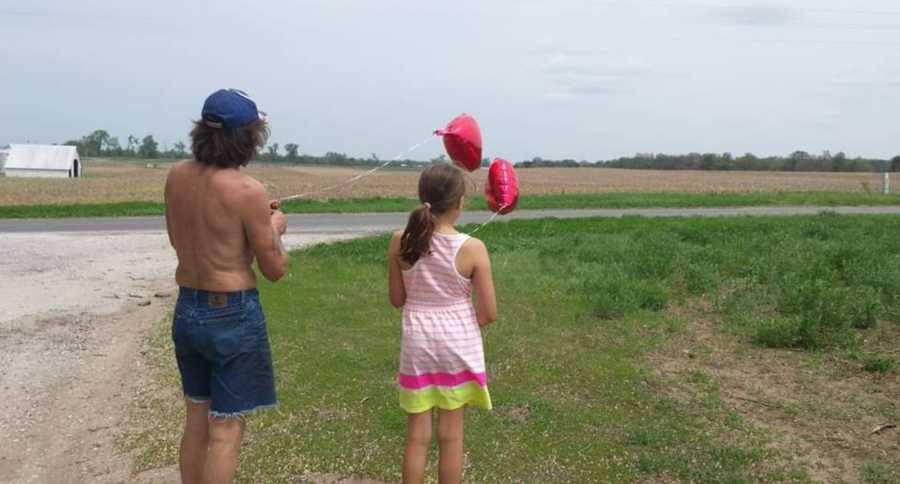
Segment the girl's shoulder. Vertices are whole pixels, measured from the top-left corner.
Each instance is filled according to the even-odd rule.
[[[389,244],[389,251],[399,251],[399,250],[403,235],[403,231],[395,231],[392,235]]]
[[[463,234],[461,235],[465,235],[465,240],[460,250],[470,252],[474,254],[483,253],[487,253],[487,248],[485,244],[479,239],[475,237]]]

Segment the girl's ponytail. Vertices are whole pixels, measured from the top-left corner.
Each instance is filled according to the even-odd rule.
[[[430,242],[434,232],[435,226],[434,216],[432,212],[432,207],[430,203],[426,202],[411,212],[407,225],[401,239],[401,247],[400,256],[407,263],[411,265],[415,264],[422,256],[430,253]]]
[[[400,255],[403,260],[410,265],[414,264],[422,257],[430,253],[430,243],[436,227],[436,218],[455,208],[459,208],[465,192],[465,179],[461,170],[450,164],[440,162],[425,169],[420,176],[418,188],[419,199],[423,204],[411,212],[405,231],[402,236]]]

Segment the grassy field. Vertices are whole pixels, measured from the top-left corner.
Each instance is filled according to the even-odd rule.
[[[611,193],[522,196],[517,209],[643,208],[674,207],[733,207],[756,206],[877,206],[900,205],[900,194],[885,195],[857,192],[774,192],[766,193]],[[87,217],[127,217],[160,215],[164,214],[164,205],[159,202],[121,202],[101,204],[21,205],[0,206],[0,219]],[[403,197],[383,198],[370,198],[311,200],[287,202],[284,206],[285,213],[356,213],[379,212],[407,212],[419,204],[417,200]],[[466,202],[468,210],[487,210],[483,196],[475,196]]]
[[[774,482],[899,482],[900,456],[895,430],[871,433],[876,426],[900,421],[897,341],[900,336],[900,226],[893,217],[849,217],[825,214],[817,217],[654,220],[643,218],[517,221],[485,227],[479,234],[492,252],[502,319],[484,331],[494,412],[470,411],[466,421],[467,482],[692,482],[715,483]],[[388,306],[383,265],[386,238],[378,237],[315,247],[295,253],[290,273],[282,283],[262,285],[278,377],[280,409],[252,418],[247,446],[241,457],[240,482],[298,482],[330,476],[357,475],[396,483],[405,425],[394,387],[399,341],[399,313]],[[157,385],[147,390],[149,405],[134,412],[154,426],[127,439],[143,469],[174,462],[181,407],[165,322],[153,347]]]

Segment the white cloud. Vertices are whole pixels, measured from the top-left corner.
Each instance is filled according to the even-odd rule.
[[[729,23],[747,26],[782,26],[797,23],[802,17],[800,11],[788,6],[768,4],[753,4],[751,5],[723,6],[710,7],[709,14],[712,18]]]
[[[598,52],[561,46],[551,40],[543,39],[537,43],[536,47],[532,52],[540,66],[540,71],[548,86],[547,97],[555,99],[568,99],[577,97],[602,95],[629,90],[637,82],[655,74],[646,63],[627,57],[604,51]]]

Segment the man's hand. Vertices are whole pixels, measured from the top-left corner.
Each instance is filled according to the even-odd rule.
[[[285,233],[287,224],[285,214],[280,210],[281,204],[279,200],[272,200],[269,204],[271,211],[271,220],[273,227],[279,235],[283,235]]]
[[[278,210],[274,210],[271,214],[271,222],[273,227],[278,235],[282,235],[286,232],[287,224],[287,220],[285,215],[282,211]]]

